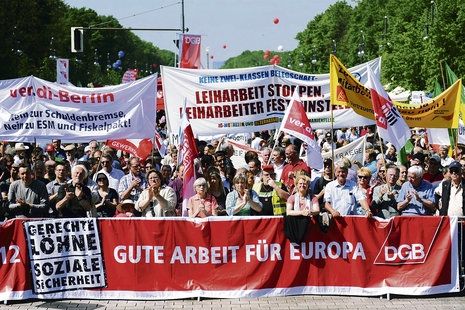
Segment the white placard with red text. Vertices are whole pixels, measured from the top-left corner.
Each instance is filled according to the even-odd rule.
[[[0,136],[1,140],[18,141],[34,141],[34,138],[41,138],[71,140],[75,142],[87,142],[91,140],[124,139],[140,139],[153,137],[155,129],[157,74],[126,84],[96,88],[83,88],[56,84],[31,76],[24,78],[0,81]]]
[[[198,70],[174,68],[161,66],[166,110],[169,131],[176,134],[180,125],[180,115],[186,99],[187,111],[195,136],[208,136],[224,134],[252,132],[278,128],[281,120],[295,88],[297,88],[311,125],[313,129],[331,128],[331,119],[329,74],[305,74],[277,66],[268,66],[238,69]],[[360,116],[347,107],[334,107],[334,124],[336,128],[366,125],[373,125],[373,121]],[[364,84],[367,80],[366,68],[368,64],[379,77],[381,66],[381,57],[348,70]]]

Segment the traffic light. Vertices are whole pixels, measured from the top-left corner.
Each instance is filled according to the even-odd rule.
[[[71,27],[71,52],[83,52],[83,28],[77,27]]]

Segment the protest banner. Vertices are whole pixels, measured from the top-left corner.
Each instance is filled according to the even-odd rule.
[[[342,158],[347,157],[353,163],[355,159],[360,163],[364,163],[364,157],[366,140],[366,136],[362,136],[356,140],[346,145],[341,147],[334,150],[334,156],[335,162]],[[322,153],[323,159],[332,158],[332,151]]]
[[[429,102],[421,104],[414,104],[394,103],[409,127],[438,128],[457,128],[459,115],[462,84],[461,80],[458,81],[441,94]],[[330,67],[331,83],[331,92],[332,104],[337,105],[345,105],[352,108],[358,114],[367,118],[374,120],[374,112],[370,93],[370,89],[366,87],[366,83],[361,82],[355,77],[344,66],[334,55],[331,55]]]
[[[308,118],[313,129],[331,128],[330,84],[329,74],[308,74],[297,72],[277,66],[268,66],[238,69],[204,70],[195,70],[183,69],[161,66],[162,73],[168,130],[172,132],[177,132],[180,125],[180,118],[185,98],[187,102],[187,112],[193,128],[194,135],[199,137],[260,131],[278,128],[286,108],[290,101],[294,90],[298,90]],[[344,106],[334,107],[334,123],[336,128],[371,125],[375,122],[353,112],[353,110]],[[381,64],[381,57],[350,69],[348,69],[364,83],[367,81],[366,67],[367,63],[378,76]]]
[[[179,48],[179,67],[182,68],[200,69],[201,57],[201,36],[199,35],[183,34],[179,34],[180,47]]]
[[[99,88],[81,88],[72,86],[60,85],[31,76],[24,78],[0,81],[0,139],[10,141],[34,141],[34,138],[61,139],[77,142],[87,142],[91,140],[123,139],[140,139],[153,137],[155,128],[155,113],[157,76],[153,75],[128,84],[124,84]]]
[[[8,263],[1,265],[0,273],[9,277],[0,277],[0,296],[1,300],[36,298],[46,299],[69,298],[114,299],[164,299],[197,297],[230,298],[291,295],[300,294],[379,295],[388,293],[404,295],[420,295],[459,292],[457,217],[395,217],[389,220],[368,219],[356,216],[342,217],[334,220],[327,233],[323,233],[316,221],[312,218],[306,238],[301,244],[292,243],[284,237],[282,217],[258,217],[211,217],[203,219],[178,218],[142,219],[98,219],[99,228],[106,271],[107,286],[102,288],[42,293],[36,292],[25,264],[30,264],[25,252],[24,237],[0,229],[1,245],[16,244],[19,250],[17,256],[21,261],[14,264]],[[37,232],[66,226],[62,220],[49,220],[41,229],[37,221],[24,231],[28,239],[35,238]],[[10,226],[22,226],[22,220],[9,221]],[[49,236],[55,241],[43,243],[57,245],[58,238]],[[93,271],[86,271],[83,266],[83,273],[91,275]],[[95,230],[82,231],[86,236]],[[92,241],[86,247],[97,243]],[[41,238],[47,238],[42,232]],[[51,248],[43,247],[50,252]]]
[[[32,289],[35,294],[40,294],[79,289],[104,288],[106,284],[105,270],[96,218],[90,219],[65,219],[43,220],[32,220],[23,222],[32,273]]]

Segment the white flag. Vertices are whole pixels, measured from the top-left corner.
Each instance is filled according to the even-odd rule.
[[[375,117],[379,135],[386,142],[390,142],[395,146],[397,151],[401,151],[400,150],[411,136],[410,129],[385,90],[380,81],[374,74],[369,66],[367,66],[368,74],[368,86],[371,92],[371,98],[374,110]]]

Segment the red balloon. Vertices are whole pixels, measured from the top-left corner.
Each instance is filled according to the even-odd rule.
[[[212,59],[215,57],[213,55],[209,57]]]
[[[225,50],[227,46],[225,45],[223,45],[223,47]]]
[[[274,65],[275,63],[275,59],[271,59],[270,62],[270,64]]]
[[[279,64],[280,63],[280,59],[278,58],[276,59],[275,60],[275,64]]]
[[[266,60],[270,59],[269,58],[269,55],[266,55],[266,54],[262,57]]]
[[[278,24],[279,23],[279,19],[278,18],[274,18],[274,21],[273,19],[274,24]]]
[[[157,66],[157,64],[153,64],[153,68],[156,68]]]
[[[265,55],[270,55],[270,51],[269,50],[265,50]]]
[[[279,55],[274,55],[273,59],[279,59]]]

